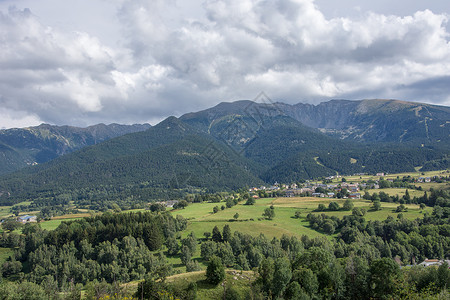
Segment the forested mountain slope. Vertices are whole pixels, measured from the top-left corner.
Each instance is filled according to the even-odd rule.
[[[106,198],[112,195],[120,199],[131,197],[151,199],[163,199],[179,196],[182,190],[196,189],[214,191],[239,188],[246,184],[259,184],[263,182],[256,176],[259,166],[234,151],[229,147],[194,129],[175,118],[171,117],[146,131],[123,136],[65,155],[45,164],[27,168],[0,179],[0,189],[4,192],[3,202],[17,201],[35,197],[44,197],[63,190],[75,195],[87,189],[94,193],[99,192]]]
[[[83,128],[68,126],[58,126],[43,124],[36,127],[18,128],[0,130],[0,174],[5,174],[29,165],[44,163],[57,157],[80,149],[86,146],[97,144],[106,140],[126,134],[143,131],[151,127],[147,124],[124,125],[114,124],[107,125],[100,124]]]

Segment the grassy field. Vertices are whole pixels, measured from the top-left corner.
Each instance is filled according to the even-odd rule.
[[[257,277],[253,271],[245,271],[226,269],[225,271],[226,275],[225,280],[217,286],[210,284],[206,280],[205,270],[173,275],[166,278],[165,282],[170,286],[185,290],[188,288],[189,284],[193,282],[197,284],[197,295],[196,299],[203,299],[218,300],[223,299],[224,290],[232,288],[236,290],[240,295],[242,300],[250,295],[251,284]],[[134,281],[122,285],[122,287],[134,294],[137,290],[140,281]],[[173,299],[169,293],[165,299]]]
[[[204,232],[209,231],[210,233],[215,225],[221,228],[226,224],[230,226],[232,230],[255,235],[262,233],[270,238],[275,237],[279,237],[283,234],[298,236],[305,235],[312,237],[320,236],[322,234],[309,228],[309,224],[305,219],[308,213],[323,213],[314,211],[320,203],[327,206],[332,201],[336,201],[342,206],[344,200],[336,199],[304,197],[299,197],[287,198],[283,197],[281,198],[273,198],[257,199],[255,205],[247,206],[242,203],[214,214],[212,212],[214,206],[222,206],[224,203],[194,203],[182,210],[173,210],[171,214],[175,215],[179,214],[189,219],[189,225],[184,233],[184,237],[193,230],[197,237],[202,237]],[[388,216],[397,217],[395,210],[398,204],[394,203],[382,203],[382,209],[379,211],[369,211],[372,202],[362,199],[360,200],[353,200],[354,206],[366,208],[368,211],[365,217],[368,220],[385,220]],[[408,211],[403,213],[404,217],[408,219],[420,218],[423,212],[418,205],[406,205]],[[276,217],[272,220],[263,219],[262,214],[265,208],[269,207],[270,205],[274,205]],[[351,211],[338,211],[334,212],[322,212],[328,215],[336,216],[341,218],[346,215],[350,215]],[[293,218],[296,211],[301,211],[301,218],[297,219]],[[235,213],[239,213],[238,221],[233,221],[233,217]],[[431,212],[431,207],[424,210]]]
[[[0,219],[8,217],[12,215],[10,211],[10,210],[12,206],[0,206]]]
[[[189,220],[189,225],[183,236],[193,231],[197,237],[202,237],[204,232],[211,232],[214,226],[221,228],[226,224],[230,225],[232,230],[255,235],[262,233],[270,238],[279,237],[283,234],[299,236],[306,235],[311,237],[320,236],[321,234],[309,228],[305,218],[308,213],[313,212],[320,203],[328,206],[330,201],[336,201],[342,206],[344,200],[336,199],[304,197],[298,198],[275,198],[258,199],[255,205],[247,206],[241,203],[229,209],[221,210],[216,214],[212,213],[214,206],[222,207],[226,203],[194,203],[182,210],[172,210],[173,215],[180,214]],[[396,217],[395,208],[399,205],[392,203],[382,203],[382,210],[374,212],[369,211],[366,215],[366,220],[383,220],[390,216]],[[82,213],[55,217],[51,220],[40,223],[42,228],[49,230],[57,228],[62,221],[75,219],[90,216],[87,210]],[[449,175],[448,170],[421,173],[417,172],[385,175],[386,179],[406,176],[419,177],[430,177],[438,175]],[[390,195],[397,195],[401,197],[405,194],[406,188],[395,188],[391,189],[378,189],[368,190],[369,194],[384,192]],[[404,217],[410,219],[421,217],[423,213],[417,205],[407,205],[408,211],[403,213]],[[450,183],[415,183],[426,191],[432,188],[450,188]],[[376,180],[380,177],[365,175],[363,176],[345,176],[347,182],[358,182],[370,180]],[[261,217],[264,209],[274,204],[276,215],[273,220],[266,220]],[[361,199],[352,201],[356,207],[370,208],[372,202]],[[13,206],[0,206],[0,218],[11,216],[10,210]],[[324,212],[327,214],[342,217],[351,213],[347,211],[339,211],[335,212]],[[423,191],[408,189],[411,197],[423,195]],[[294,214],[298,209],[302,214],[301,219],[293,219]],[[230,222],[236,213],[240,214],[237,222]],[[20,215],[29,214],[34,214],[38,212],[21,212]],[[16,205],[27,205],[31,202],[23,202]],[[332,180],[340,183],[341,178]],[[425,209],[431,212],[431,208]],[[143,211],[141,209],[132,211]]]
[[[81,217],[77,217],[73,218],[66,218],[54,219],[47,221],[43,221],[39,223],[42,229],[50,230],[54,230],[55,229],[64,221],[69,221],[78,219]],[[68,216],[70,216],[69,214]]]
[[[24,205],[29,205],[32,203],[29,201],[25,201],[27,202],[22,202],[14,205],[12,206],[0,206],[0,219],[8,217],[13,215],[10,210],[15,206]],[[27,213],[22,213],[19,215],[23,215]]]
[[[371,189],[367,190],[368,193],[372,195],[374,193],[378,193],[383,192],[391,196],[398,195],[400,198],[405,195],[406,191],[406,188],[388,188],[384,189]],[[411,198],[416,197],[421,197],[424,195],[424,191],[420,191],[416,190],[408,189],[408,193],[409,193]]]

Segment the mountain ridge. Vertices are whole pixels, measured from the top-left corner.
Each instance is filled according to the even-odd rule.
[[[258,110],[258,114],[267,115],[284,115],[289,116],[309,127],[316,128],[328,135],[348,140],[353,140],[357,142],[392,142],[422,144],[444,143],[450,145],[450,107],[391,99],[376,99],[354,100],[333,99],[316,105],[304,103],[288,104],[281,102],[255,103],[249,100],[243,100],[235,102],[223,102],[211,108],[194,113],[183,114],[180,119],[188,122],[193,119],[202,117],[203,122],[210,122],[213,116],[226,114],[219,109],[226,108],[226,112],[252,114],[252,110]]]

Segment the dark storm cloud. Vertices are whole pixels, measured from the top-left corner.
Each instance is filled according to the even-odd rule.
[[[412,83],[408,85],[400,85],[394,89],[405,95],[409,95],[408,99],[412,99],[412,97],[419,97],[422,99],[428,99],[431,103],[439,104],[448,105],[448,100],[450,93],[450,76],[440,76],[442,77],[429,78]]]

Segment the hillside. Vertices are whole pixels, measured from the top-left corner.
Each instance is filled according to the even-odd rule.
[[[97,144],[106,140],[126,134],[147,130],[151,126],[147,124],[124,125],[114,124],[107,125],[100,124],[83,128],[67,126],[55,126],[46,124],[42,124],[36,127],[20,128],[0,130],[0,175],[14,171],[29,165],[44,163],[57,157],[80,149],[87,146]]]

